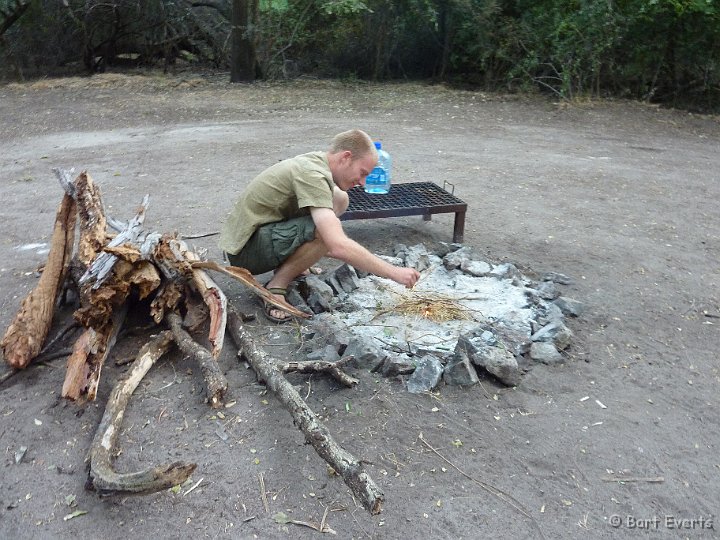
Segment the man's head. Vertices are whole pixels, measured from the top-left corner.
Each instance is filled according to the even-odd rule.
[[[356,185],[361,186],[365,184],[365,179],[379,161],[377,151],[370,137],[363,131],[355,129],[337,134],[332,140],[328,154],[328,159],[334,182],[341,190],[346,191]]]

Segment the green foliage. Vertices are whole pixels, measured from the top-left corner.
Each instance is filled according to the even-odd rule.
[[[717,0],[260,0],[251,33],[262,75],[269,78],[289,77],[302,74],[373,79],[426,78],[478,85],[490,89],[549,92],[562,99],[609,95],[711,108],[720,106],[720,7]],[[131,58],[137,63],[171,62],[178,57],[227,69],[231,0],[213,0],[198,8],[191,0],[32,0],[32,6],[5,34],[0,45],[7,65],[41,71],[79,61],[92,71]],[[0,8],[8,8],[15,0],[0,0]]]

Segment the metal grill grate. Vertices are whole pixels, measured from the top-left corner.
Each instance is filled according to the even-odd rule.
[[[368,194],[360,187],[355,187],[349,191],[350,201],[348,212],[384,210],[414,207],[415,208],[430,208],[438,206],[453,205],[466,205],[463,201],[431,182],[418,182],[392,185],[389,194]]]
[[[389,194],[368,194],[360,187],[355,187],[348,191],[350,201],[348,209],[340,218],[346,220],[421,215],[428,219],[432,214],[441,213],[456,213],[453,240],[461,243],[463,239],[465,214],[467,209],[466,203],[432,182],[415,182],[415,183],[392,184]]]

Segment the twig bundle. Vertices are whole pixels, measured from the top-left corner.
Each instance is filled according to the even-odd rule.
[[[469,320],[473,319],[472,310],[463,305],[456,299],[439,293],[412,291],[401,295],[398,303],[393,307],[382,311],[378,315],[391,312],[406,316],[413,316],[425,318],[437,322],[444,322],[454,320]]]

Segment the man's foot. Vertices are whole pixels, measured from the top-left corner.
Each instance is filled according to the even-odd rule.
[[[317,266],[312,266],[302,274],[307,275],[311,274],[314,275],[319,275],[323,273],[323,269],[321,267]]]
[[[284,310],[277,307],[266,300],[263,299],[263,311],[266,318],[271,321],[277,323],[285,323],[291,320],[292,316]],[[287,292],[286,288],[272,287],[266,289],[280,300],[284,299]]]

